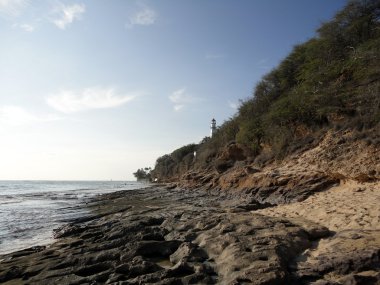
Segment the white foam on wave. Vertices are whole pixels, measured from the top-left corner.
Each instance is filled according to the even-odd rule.
[[[81,207],[82,203],[95,195],[123,190],[141,189],[148,186],[134,182],[75,182],[42,181],[0,181],[0,254],[3,254],[33,246],[47,244],[52,241],[52,230],[69,221],[87,214],[86,208]]]

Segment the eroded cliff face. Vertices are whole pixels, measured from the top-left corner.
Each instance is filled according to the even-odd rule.
[[[216,193],[232,197],[239,203],[238,208],[244,211],[249,211],[254,215],[262,215],[268,219],[275,218],[284,219],[306,230],[312,225],[318,225],[327,229],[330,234],[318,237],[305,250],[294,257],[288,267],[299,284],[379,284],[380,278],[380,148],[377,142],[357,138],[357,133],[350,131],[334,131],[330,130],[317,144],[307,150],[290,156],[278,163],[273,162],[262,168],[242,157],[245,149],[237,145],[230,145],[218,156],[213,169],[189,172],[182,176],[176,185],[182,188],[202,188],[209,193]]]
[[[352,180],[360,182],[374,182],[380,180],[380,149],[379,144],[375,144],[362,140],[356,139],[356,134],[351,131],[335,131],[331,130],[313,147],[303,152],[291,155],[280,162],[274,162],[262,168],[258,167],[255,163],[247,160],[246,151],[243,147],[237,144],[232,144],[226,147],[209,169],[188,171],[177,180],[176,185],[182,188],[201,188],[211,191],[222,191],[232,195],[247,195],[262,203],[269,203],[273,205],[283,204],[303,200],[314,193],[326,190],[346,180]]]

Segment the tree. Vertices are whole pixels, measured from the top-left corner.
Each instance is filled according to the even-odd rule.
[[[135,173],[132,174],[136,177],[137,181],[139,181],[143,180],[150,181],[151,179],[151,173],[152,169],[149,167],[144,167],[146,168],[142,168],[138,169]]]

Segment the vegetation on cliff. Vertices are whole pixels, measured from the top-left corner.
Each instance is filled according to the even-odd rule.
[[[380,2],[376,0],[355,0],[349,2],[342,11],[338,12],[332,20],[323,24],[317,31],[317,35],[306,42],[294,47],[293,51],[274,69],[263,77],[254,89],[253,96],[242,101],[236,115],[222,124],[212,138],[205,139],[198,145],[188,145],[158,159],[152,173],[156,177],[167,179],[176,177],[190,168],[208,168],[227,143],[236,142],[244,146],[247,157],[261,164],[274,159],[280,159],[300,148],[305,148],[330,128],[355,130],[359,135],[373,137],[369,139],[369,143],[379,144],[378,136],[380,123],[380,56]],[[196,160],[192,153],[197,150]]]
[[[146,168],[141,168],[139,169],[134,173],[133,174],[137,180],[138,181],[150,181],[151,179],[151,173],[152,169],[149,167],[144,167]]]

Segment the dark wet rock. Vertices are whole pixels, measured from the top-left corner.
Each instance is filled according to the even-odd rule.
[[[379,272],[378,272],[374,274],[369,275],[365,274],[351,274],[347,276],[342,278],[339,280],[340,284],[349,285],[375,285],[379,284],[380,280]]]
[[[348,230],[340,232],[333,236],[323,241],[323,246],[318,250],[318,254],[311,254],[307,253],[302,256],[296,264],[294,272],[296,279],[300,280],[302,284],[306,284],[310,281],[324,280],[328,276],[335,276],[334,281],[340,284],[379,284],[375,282],[380,282],[380,252],[379,241],[380,231],[361,231],[359,235],[357,230]]]
[[[169,241],[146,241],[140,242],[138,246],[135,254],[140,255],[146,257],[158,256],[161,257],[167,257],[171,255],[171,254],[175,252],[181,243],[181,241],[173,240]]]
[[[57,230],[57,242],[48,247],[33,248],[0,257],[0,282],[11,284],[191,284],[374,284],[379,281],[379,248],[374,241],[377,232],[353,231],[334,235],[325,228],[314,223],[303,220],[290,220],[268,217],[253,213],[255,209],[268,205],[249,196],[240,197],[233,199],[227,195],[208,195],[201,191],[171,190],[157,188],[138,191],[108,194],[95,198],[90,207],[97,218],[83,222],[70,224]],[[328,238],[327,251],[320,254],[315,258],[306,252],[320,242],[320,238]],[[339,278],[328,280],[329,274],[335,274]],[[289,180],[280,185],[289,185]]]
[[[67,224],[69,225],[64,225],[58,228],[53,230],[53,237],[56,239],[69,236],[76,235],[85,231],[86,230],[86,226],[82,225],[72,224]]]
[[[267,174],[260,177],[260,181],[254,184],[255,186],[246,191],[254,199],[263,204],[268,203],[273,205],[284,204],[302,201],[314,193],[327,190],[330,187],[339,182],[339,180],[324,174],[316,172],[315,173],[311,172],[303,175],[296,174],[282,175],[280,176]]]
[[[24,270],[18,266],[12,266],[0,275],[0,282],[3,283],[7,281],[15,279],[22,278]]]
[[[175,183],[171,183],[173,184],[169,184],[165,186],[166,189],[171,190],[176,188],[177,186],[177,184]]]
[[[97,274],[108,270],[112,267],[111,263],[110,263],[104,262],[106,263],[100,263],[87,266],[83,266],[83,267],[75,271],[74,274],[81,276],[89,276]]]
[[[234,208],[232,210],[233,212],[246,211],[252,211],[267,208],[272,206],[271,204],[267,203],[261,203],[257,201],[253,200],[245,204],[243,200],[242,203],[238,205]]]
[[[192,262],[197,261],[197,262],[201,262],[207,259],[207,254],[200,248],[196,245],[190,242],[185,242],[180,245],[180,247],[171,255],[170,256],[170,261],[174,264],[184,260]]]
[[[315,241],[332,236],[333,236],[333,231],[332,233],[329,229],[314,222],[301,218],[295,219],[297,218],[293,218],[288,221],[303,228],[306,232],[309,237],[309,240],[314,241]]]
[[[297,273],[299,277],[305,278],[309,277],[322,276],[327,273],[334,272],[340,275],[345,275],[351,272],[359,272],[365,270],[371,269],[378,270],[380,269],[379,249],[368,249],[363,251],[357,251],[355,250],[351,251],[349,255],[338,252],[333,256],[329,255],[322,255],[318,257],[318,264],[312,267],[300,269]]]
[[[133,258],[132,262],[118,266],[115,271],[117,273],[121,273],[127,275],[129,279],[130,278],[143,275],[162,270],[162,268],[155,263],[148,260],[143,259],[141,256],[137,256]]]
[[[32,247],[22,250],[16,252],[11,254],[13,258],[21,257],[23,256],[27,256],[37,252],[43,251],[46,247],[44,246],[35,246],[33,247]]]
[[[269,218],[257,215],[253,215],[233,214],[231,218],[224,217],[218,225],[200,234],[196,242],[213,258],[218,269],[219,280],[223,280],[227,284],[240,284],[244,282],[258,284],[284,284],[290,277],[286,264],[296,255],[310,246],[307,234],[300,228],[291,224],[286,225],[284,221]],[[234,224],[232,229],[229,224]]]

